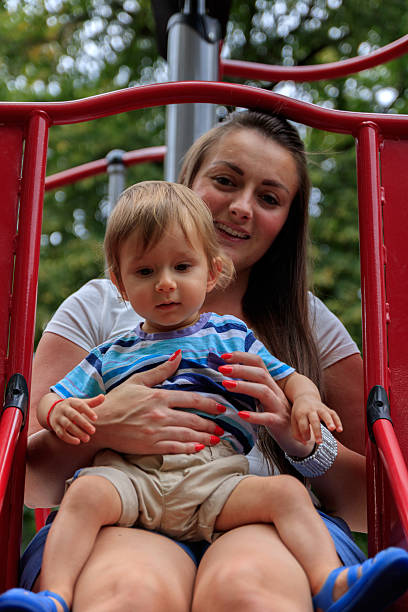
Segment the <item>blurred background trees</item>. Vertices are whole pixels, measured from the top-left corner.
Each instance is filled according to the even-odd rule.
[[[75,99],[123,88],[166,81],[167,63],[159,56],[152,8],[149,0],[4,0],[0,7],[0,99],[4,101],[55,101]],[[408,14],[402,0],[356,2],[351,0],[232,0],[230,16],[222,52],[225,57],[289,66],[331,62],[368,53],[393,41],[407,32]],[[356,340],[360,344],[360,290],[354,140],[350,137],[326,133],[299,126],[308,151],[313,188],[310,205],[312,237],[311,251],[314,267],[313,282],[315,291],[342,320]],[[106,216],[107,178],[102,176],[47,193],[45,200],[37,315],[37,340],[49,318],[63,299],[89,279],[104,274],[101,247]],[[47,175],[106,156],[114,148],[128,150],[165,143],[165,115],[164,108],[158,107],[76,125],[51,128]],[[346,78],[307,84],[247,82],[296,98],[331,108],[355,111],[407,113],[407,58],[400,58],[380,67]],[[128,183],[162,176],[161,164],[147,164],[128,169]]]

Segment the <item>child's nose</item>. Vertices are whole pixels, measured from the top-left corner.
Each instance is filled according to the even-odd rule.
[[[159,292],[166,292],[174,290],[176,286],[176,285],[170,274],[165,274],[161,275],[156,284],[156,290]]]

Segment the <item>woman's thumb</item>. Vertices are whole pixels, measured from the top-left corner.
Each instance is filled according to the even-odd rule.
[[[151,387],[163,383],[166,379],[177,371],[182,357],[181,350],[177,350],[167,361],[147,371],[135,374],[130,377],[127,382],[144,385],[144,386]]]

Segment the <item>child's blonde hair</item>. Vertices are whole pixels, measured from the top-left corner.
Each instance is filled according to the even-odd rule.
[[[104,242],[104,248],[108,269],[115,277],[121,293],[123,286],[120,270],[120,247],[131,233],[137,230],[140,241],[140,252],[155,246],[163,235],[175,222],[182,230],[187,242],[191,245],[191,232],[195,230],[202,243],[209,270],[214,273],[217,267],[217,259],[222,264],[216,286],[224,289],[234,277],[234,267],[229,257],[223,254],[216,237],[211,212],[201,198],[189,188],[183,185],[164,181],[144,181],[136,184],[126,189],[121,195],[108,221]]]

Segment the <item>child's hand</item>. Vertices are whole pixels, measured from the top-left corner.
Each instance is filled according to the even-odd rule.
[[[49,423],[57,436],[66,443],[74,445],[89,442],[90,438],[95,432],[95,428],[90,421],[96,421],[97,415],[93,408],[101,404],[106,397],[102,394],[89,399],[68,398],[57,403],[49,415]]]
[[[293,437],[298,440],[305,443],[309,441],[312,433],[317,444],[322,442],[321,428],[320,423],[323,422],[330,431],[342,432],[343,430],[340,418],[336,412],[328,407],[312,395],[313,396],[301,395],[294,403],[292,407],[291,419],[292,433]]]

